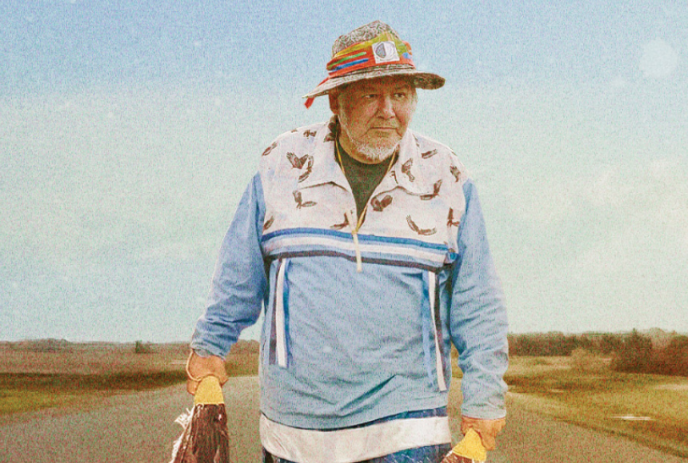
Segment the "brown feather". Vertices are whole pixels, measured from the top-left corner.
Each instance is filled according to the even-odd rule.
[[[230,444],[225,404],[199,404],[194,406],[190,422],[185,428],[181,437],[179,445],[170,463],[230,463]]]

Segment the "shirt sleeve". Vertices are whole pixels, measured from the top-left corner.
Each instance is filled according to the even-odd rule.
[[[232,345],[236,343],[242,330],[256,323],[260,314],[267,284],[261,244],[264,209],[263,193],[260,178],[258,173],[250,182],[242,197],[232,222],[222,244],[212,280],[212,284],[204,314],[198,319],[191,341],[191,348],[201,355],[216,355],[223,358],[227,355]]]
[[[463,186],[466,202],[466,209],[458,233],[458,258],[453,267],[452,304],[450,314],[450,327],[452,340],[459,353],[459,365],[463,373],[462,386],[463,399],[462,414],[473,418],[496,419],[506,416],[505,397],[507,387],[503,379],[508,365],[507,316],[501,284],[497,276],[489,249],[483,217],[476,189],[470,179]]]

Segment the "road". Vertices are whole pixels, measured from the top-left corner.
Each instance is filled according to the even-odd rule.
[[[155,391],[105,398],[101,404],[78,411],[45,411],[17,416],[0,424],[0,463],[72,463],[76,462],[99,463],[166,463],[170,459],[172,444],[182,429],[174,420],[191,402],[182,385]],[[687,463],[688,459],[679,458],[656,451],[625,439],[555,421],[521,409],[515,405],[510,407],[509,422],[499,441],[500,448],[491,454],[489,461],[493,463],[585,463],[594,462],[617,463]],[[257,436],[258,406],[258,386],[256,377],[232,378],[224,388],[228,407],[230,431],[233,437],[233,463],[256,463],[260,461],[260,446]],[[457,392],[452,389],[452,396],[457,398]],[[457,423],[451,422],[455,430]]]

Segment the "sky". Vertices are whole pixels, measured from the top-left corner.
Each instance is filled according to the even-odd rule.
[[[413,48],[416,66],[447,78],[442,90],[422,91],[411,128],[452,147],[467,168],[480,193],[493,256],[503,284],[512,333],[556,331],[572,333],[658,328],[688,333],[688,19],[686,1],[542,1],[332,2],[246,1],[218,2],[58,0],[29,2],[5,0],[0,7],[0,341],[56,337],[70,341],[153,342],[187,341],[202,311],[220,244],[245,186],[256,171],[260,154],[280,133],[330,117],[326,99],[320,97],[308,111],[301,97],[324,79],[333,41],[340,35],[376,19],[390,24]],[[255,326],[242,333],[247,340],[258,336]]]

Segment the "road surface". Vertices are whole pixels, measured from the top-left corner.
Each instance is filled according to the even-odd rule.
[[[169,461],[173,441],[178,437],[181,427],[173,421],[191,402],[182,385],[165,389],[107,398],[98,406],[91,406],[79,411],[45,411],[15,416],[0,423],[0,463],[75,463],[165,463]],[[499,440],[500,448],[490,454],[489,462],[498,463],[686,463],[688,460],[658,452],[631,441],[552,420],[524,410],[515,405],[510,407],[508,425]],[[256,463],[260,461],[260,446],[257,436],[258,408],[258,386],[256,377],[232,378],[224,388],[229,413],[230,433],[233,437],[233,463]],[[452,422],[454,430],[458,423]]]

